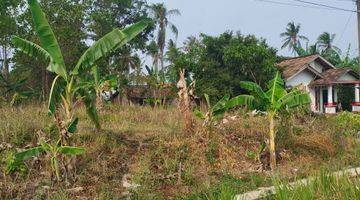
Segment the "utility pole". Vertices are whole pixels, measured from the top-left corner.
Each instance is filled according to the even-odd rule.
[[[359,56],[358,54],[359,58],[359,62],[360,60],[360,0],[356,0],[357,8],[357,15],[358,31],[358,48]]]

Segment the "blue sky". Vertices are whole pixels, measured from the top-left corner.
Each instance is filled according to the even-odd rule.
[[[244,34],[252,34],[266,39],[270,45],[280,50],[281,55],[291,55],[287,49],[281,50],[280,49],[282,42],[279,34],[285,30],[286,25],[289,21],[293,21],[302,25],[301,33],[309,38],[311,43],[315,42],[318,35],[325,31],[336,34],[335,44],[345,51],[350,43],[351,45],[351,53],[353,56],[357,54],[357,22],[356,13],[327,9],[321,9],[280,5],[254,0],[165,0],[149,0],[151,3],[164,2],[169,9],[176,8],[180,10],[183,15],[171,18],[172,22],[177,25],[179,32],[178,44],[181,44],[188,36],[193,35],[197,36],[200,32],[211,35],[217,35],[227,30],[239,31]],[[354,10],[356,6],[351,0],[306,0],[308,1]],[[307,5],[291,0],[272,0],[278,2]]]

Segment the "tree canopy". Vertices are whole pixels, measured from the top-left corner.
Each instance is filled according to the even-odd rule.
[[[252,81],[264,86],[266,82],[272,78],[276,71],[275,64],[277,60],[276,51],[274,48],[268,46],[265,40],[259,39],[252,35],[243,35],[239,33],[226,32],[218,36],[211,36],[203,34],[197,39],[191,36],[178,54],[177,58],[173,60],[173,70],[181,68],[185,68],[189,76],[196,80],[196,91],[199,96],[205,93],[214,98],[219,99],[226,94],[234,95],[238,95],[243,91],[240,87],[240,81]]]

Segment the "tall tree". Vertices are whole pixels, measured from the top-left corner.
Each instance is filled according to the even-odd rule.
[[[324,32],[318,37],[317,42],[318,47],[319,47],[323,54],[328,53],[332,51],[336,51],[334,52],[339,53],[341,52],[340,49],[333,44],[336,36],[336,34],[331,34],[327,32]]]
[[[2,73],[5,79],[9,79],[10,65],[11,51],[12,51],[11,47],[10,43],[11,44],[10,40],[12,35],[16,34],[17,30],[16,23],[16,18],[18,17],[19,13],[19,6],[21,5],[21,1],[19,0],[5,0],[7,1],[2,1],[0,5],[0,28],[1,26],[0,33],[0,73]]]
[[[308,41],[308,38],[300,34],[301,25],[299,24],[295,24],[294,22],[290,22],[287,24],[286,31],[280,34],[281,37],[284,38],[283,41],[284,42],[281,48],[283,49],[284,48],[288,47],[290,51],[292,51],[294,54],[295,52],[296,47],[300,47],[301,45],[301,41]]]
[[[159,64],[157,63],[160,62],[160,68],[163,69],[164,67],[164,54],[166,42],[166,32],[167,28],[170,28],[171,32],[175,34],[176,38],[178,35],[178,30],[176,26],[172,23],[169,21],[169,17],[175,15],[180,15],[180,11],[178,9],[174,9],[168,10],[163,3],[158,3],[156,4],[152,4],[149,8],[150,11],[152,15],[153,19],[158,27],[157,40],[157,44],[159,52],[158,55],[158,59],[160,60],[156,60],[155,64]]]
[[[240,86],[240,82],[245,80],[255,82],[265,87],[267,81],[271,79],[276,72],[275,63],[277,61],[276,50],[268,46],[264,40],[258,39],[252,35],[243,36],[239,33],[235,34],[231,32],[226,32],[217,37],[204,35],[197,39],[190,37],[174,62],[174,67],[178,69],[185,68],[187,73],[191,77],[196,80],[196,95],[201,96],[206,93],[214,100],[218,100],[227,94],[234,95],[240,95],[243,91]]]
[[[90,34],[88,39],[93,41],[97,40],[110,31],[115,28],[123,28],[127,25],[142,20],[151,19],[148,15],[148,6],[145,0],[89,0],[89,9],[88,11],[89,15],[87,19],[88,26],[87,29]],[[96,63],[102,68],[99,68],[101,74],[115,74],[120,78],[119,82],[128,82],[128,76],[131,68],[139,67],[140,59],[136,51],[140,51],[144,52],[146,49],[146,44],[153,33],[154,27],[155,26],[151,25],[136,38],[123,47],[111,53],[109,57],[102,59]]]

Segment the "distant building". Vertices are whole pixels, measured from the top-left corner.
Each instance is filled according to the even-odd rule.
[[[336,109],[338,104],[338,93],[336,85],[350,85],[355,87],[354,101],[351,103],[353,111],[360,111],[360,76],[354,71],[349,68],[337,68],[325,59],[319,55],[309,55],[311,56],[298,57],[285,60],[276,65],[282,70],[282,75],[285,81],[287,87],[292,87],[303,86],[305,90],[309,92],[311,100],[311,109],[313,112],[326,113],[336,113]]]
[[[176,91],[172,85],[168,84],[169,85],[166,85],[160,89],[154,89],[147,85],[130,85],[124,88],[123,89],[121,93],[115,97],[112,101],[115,102],[123,104],[147,105],[151,105],[154,104],[156,99],[161,102],[162,105],[168,104],[172,104],[174,100],[176,97]]]

